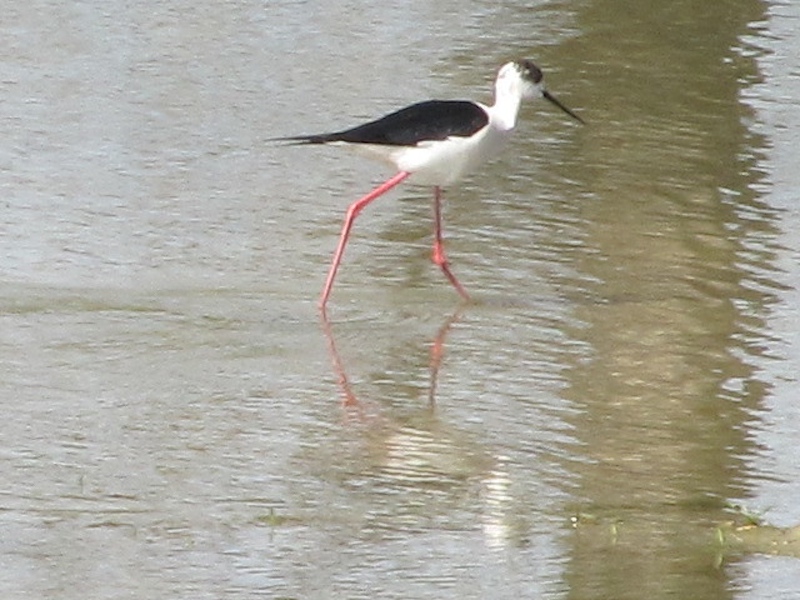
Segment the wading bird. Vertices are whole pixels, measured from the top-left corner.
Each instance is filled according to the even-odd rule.
[[[519,109],[523,99],[543,97],[580,123],[584,121],[546,90],[543,84],[543,72],[530,60],[508,62],[500,68],[495,83],[495,103],[490,106],[471,101],[451,101],[433,100],[417,103],[370,122],[348,129],[331,133],[274,138],[270,141],[282,141],[294,144],[328,144],[354,147],[394,167],[398,173],[349,206],[338,243],[320,300],[320,308],[324,310],[355,218],[370,203],[412,175],[414,183],[433,185],[434,237],[432,259],[441,269],[463,299],[467,301],[470,297],[451,271],[443,247],[441,217],[442,188],[450,185],[496,155],[509,138],[516,125]]]

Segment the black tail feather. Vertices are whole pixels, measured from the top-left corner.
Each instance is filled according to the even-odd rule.
[[[320,144],[335,141],[337,139],[334,134],[316,134],[314,135],[306,135],[292,136],[269,138],[265,141],[270,142],[282,142],[286,145],[297,145]]]

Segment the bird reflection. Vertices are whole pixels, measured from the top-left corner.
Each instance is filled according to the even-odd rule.
[[[324,309],[320,311],[322,330],[326,338],[333,369],[342,393],[342,406],[346,409],[361,411],[361,406],[354,392],[337,346],[332,326]],[[429,364],[430,372],[430,381],[428,395],[430,409],[434,407],[439,373],[444,357],[446,339],[454,324],[458,322],[463,314],[463,307],[459,306],[456,311],[449,316],[439,328],[431,343]]]
[[[430,344],[428,402],[421,410],[403,411],[386,410],[377,418],[367,414],[365,406],[357,397],[338,349],[332,326],[324,310],[320,312],[322,329],[326,338],[333,368],[342,394],[342,407],[348,414],[369,425],[363,432],[363,444],[354,458],[346,476],[359,483],[352,487],[364,493],[373,493],[380,508],[365,516],[365,528],[379,530],[428,526],[432,514],[451,522],[453,527],[463,527],[458,515],[471,515],[469,525],[480,524],[486,546],[495,550],[521,543],[528,536],[524,521],[515,517],[517,501],[512,492],[514,486],[513,461],[502,452],[496,452],[481,438],[470,433],[469,428],[456,426],[446,419],[440,419],[435,410],[438,380],[445,354],[447,338],[452,328],[462,317],[464,310],[460,307],[439,326]],[[392,498],[389,504],[382,504],[384,498]]]

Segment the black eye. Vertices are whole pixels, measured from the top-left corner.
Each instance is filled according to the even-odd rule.
[[[543,76],[541,69],[529,60],[524,60],[520,63],[528,77],[536,84],[537,84],[542,80]]]

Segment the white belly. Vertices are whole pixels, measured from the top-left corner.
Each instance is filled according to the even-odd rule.
[[[400,171],[406,171],[413,174],[411,182],[425,185],[448,186],[470,173],[482,164],[496,155],[510,137],[511,130],[503,131],[489,125],[471,138],[451,137],[441,141],[423,142],[413,147],[367,145],[362,148],[368,154],[392,165]]]

